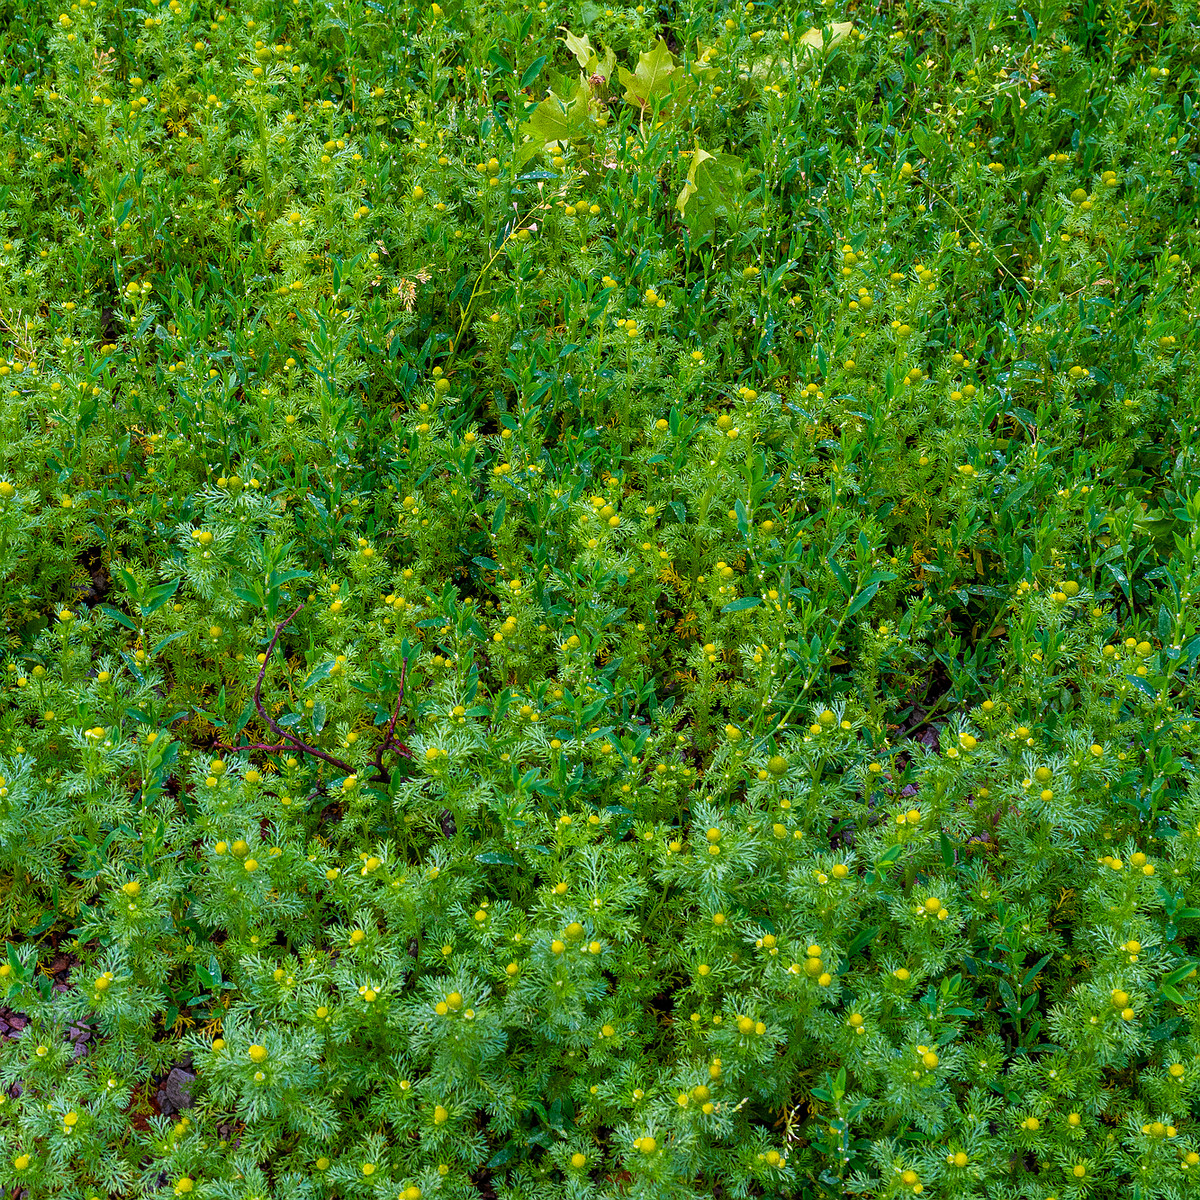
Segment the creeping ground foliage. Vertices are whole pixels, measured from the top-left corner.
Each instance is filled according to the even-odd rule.
[[[15,1200],[838,1200],[842,1199],[1177,1200],[1200,1195],[1200,630],[1198,19],[1189,0],[933,0],[650,4],[606,9],[593,0],[0,0],[0,1193]]]

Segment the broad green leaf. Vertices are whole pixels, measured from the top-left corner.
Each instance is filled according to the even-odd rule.
[[[137,632],[138,626],[127,616],[111,606],[105,605],[99,605],[100,609],[105,615],[131,630]]]
[[[846,954],[847,958],[851,957],[856,953],[864,948],[880,932],[880,927],[871,926],[860,931],[856,936],[848,948]]]
[[[149,590],[144,601],[141,605],[144,616],[152,615],[176,593],[182,581],[181,577],[172,581]]]
[[[251,590],[247,588],[236,586],[232,588],[233,594],[244,602],[256,607],[263,607],[266,602],[266,598],[262,596],[257,584],[255,590]]]
[[[523,74],[520,81],[519,86],[522,91],[528,88],[536,79],[547,62],[547,56],[543,55],[536,59],[526,70]]]
[[[837,581],[846,596],[852,595],[852,589],[844,570],[838,562],[835,556],[831,553],[826,560]]]
[[[1022,981],[1022,988],[1028,987],[1040,972],[1053,957],[1053,953],[1049,953],[1044,956],[1032,967],[1027,970]]]
[[[335,659],[330,659],[316,666],[301,685],[301,690],[306,690],[322,682],[330,676],[336,663]]]
[[[493,46],[488,53],[488,60],[492,63],[505,74],[514,74],[515,72],[511,63],[502,55],[497,47]]]
[[[847,609],[846,616],[848,618],[853,616],[868,604],[873,598],[879,587],[878,583],[873,583],[864,589],[850,604]]]
[[[721,610],[722,613],[732,613],[744,611],[759,606],[762,602],[761,597],[757,596],[751,596],[749,597],[744,597],[726,604]]]
[[[186,631],[180,630],[166,636],[155,645],[151,652],[150,657],[154,659],[162,650],[175,641],[186,636]]]
[[[934,161],[941,157],[943,148],[947,145],[944,141],[920,125],[914,122],[911,131],[914,144],[920,153],[927,159]],[[1028,486],[1017,489],[1022,494],[1028,490]],[[1004,505],[1007,509],[1009,501]],[[1020,498],[1015,495],[1012,499]]]
[[[940,850],[944,866],[948,870],[953,870],[955,865],[954,850],[944,831],[940,831]]]
[[[676,206],[693,238],[702,239],[715,233],[717,221],[722,217],[728,218],[743,188],[742,161],[730,154],[710,154],[697,144],[684,186],[676,202]]]
[[[133,599],[138,602],[141,595],[141,590],[134,575],[124,567],[114,564],[111,568],[111,572],[124,586]]]
[[[1189,977],[1195,969],[1195,963],[1189,962],[1184,965],[1177,968],[1164,976],[1162,982],[1168,984],[1175,984],[1181,982]]]
[[[624,87],[626,101],[644,109],[665,98],[669,93],[674,82],[682,76],[682,69],[677,66],[664,40],[660,39],[653,49],[640,55],[636,70],[632,73],[621,67],[618,71],[619,80]]]

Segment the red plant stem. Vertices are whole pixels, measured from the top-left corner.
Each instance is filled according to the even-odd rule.
[[[261,703],[260,697],[261,687],[273,648],[281,632],[294,618],[305,605],[303,600],[289,617],[277,626],[264,657],[256,683],[254,694],[255,706],[261,718],[276,735],[290,742],[299,750],[314,756],[350,774],[355,774],[354,766],[310,746],[278,726],[266,712]]]
[[[258,750],[273,753],[294,749],[318,758],[350,774],[357,773],[352,765],[307,744],[278,725],[266,712],[261,702],[261,688],[270,658],[279,635],[304,606],[303,600],[293,612],[277,626],[263,658],[254,691],[254,701],[257,712],[266,725],[285,741],[283,745],[270,745],[262,743],[234,746],[214,743],[212,748],[233,752],[245,750]],[[390,774],[382,764],[382,755],[389,747],[410,760],[413,756],[406,746],[394,740],[394,731],[404,693],[405,674],[407,665],[406,660],[402,666],[399,692],[384,739],[376,751],[375,764],[377,772],[372,781],[382,782],[386,788],[390,783]]]
[[[411,753],[403,744],[393,742],[393,734],[404,693],[405,679],[407,663],[404,659],[402,665],[399,691],[385,736],[376,753],[375,762],[378,774],[372,779],[383,782],[386,787],[390,784],[390,774],[384,767],[382,761],[383,752],[390,747],[402,755],[411,759]]]
[[[258,750],[272,753],[296,749],[292,744],[274,745],[260,743],[235,746],[214,742],[211,748],[215,750],[221,750],[229,752],[235,752],[251,750]]]

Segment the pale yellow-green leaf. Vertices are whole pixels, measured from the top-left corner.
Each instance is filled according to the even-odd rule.
[[[698,52],[696,57],[690,64],[689,68],[693,76],[711,79],[716,77],[716,69],[711,65],[710,60],[716,50],[716,47],[706,48],[702,43],[698,43]]]
[[[522,166],[551,142],[568,143],[585,135],[590,127],[590,90],[585,80],[580,80],[569,102],[552,93],[535,108],[528,119],[519,128],[529,139],[520,148],[517,155],[518,166]]]
[[[580,66],[585,72],[589,72],[589,67],[592,59],[596,57],[596,51],[591,47],[589,35],[585,34],[581,37],[575,35],[565,27],[561,27],[564,42],[569,50],[574,54]]]
[[[625,88],[625,100],[645,109],[667,96],[673,83],[682,73],[670,52],[665,41],[660,39],[653,49],[640,55],[636,70],[631,73],[623,68],[619,68],[619,80]]]
[[[590,75],[598,75],[606,81],[610,80],[616,66],[615,54],[611,47],[606,47],[602,58],[594,60]]]
[[[835,46],[846,38],[854,28],[853,22],[837,22],[827,27],[829,31],[829,47]],[[824,46],[824,31],[819,28],[812,28],[798,39],[797,46],[819,50]]]
[[[679,212],[683,215],[688,200],[698,191],[697,180],[698,171],[703,162],[714,157],[697,144],[694,152],[685,183],[676,202],[676,206]]]
[[[741,159],[726,153],[711,154],[696,144],[686,180],[675,205],[693,238],[703,239],[715,234],[719,220],[732,220],[744,186]]]
[[[615,55],[611,48],[605,48],[602,56],[591,45],[589,36],[585,34],[580,38],[565,27],[561,27],[563,35],[563,41],[575,56],[586,78],[598,76],[606,81],[611,78],[615,65]]]

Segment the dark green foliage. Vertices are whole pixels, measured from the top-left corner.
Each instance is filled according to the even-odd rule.
[[[812,13],[792,4],[605,9],[596,4],[152,3],[0,3],[0,224],[0,658],[0,1186],[29,1200],[190,1195],[199,1198],[932,1197],[1186,1197],[1197,1170],[1200,795],[1196,788],[1200,477],[1196,321],[1195,19],[1191,6],[931,4]]]

